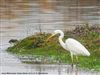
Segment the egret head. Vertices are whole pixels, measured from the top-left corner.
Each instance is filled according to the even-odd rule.
[[[46,41],[47,41],[54,36],[58,34],[60,34],[62,38],[64,35],[64,33],[60,30],[55,30],[52,34]]]

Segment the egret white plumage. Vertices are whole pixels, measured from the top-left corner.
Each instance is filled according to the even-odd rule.
[[[55,30],[53,34],[47,39],[47,41],[52,37],[57,34],[60,34],[59,38],[59,42],[60,44],[64,49],[69,51],[71,55],[72,62],[73,64],[73,55],[76,55],[77,58],[78,55],[89,56],[90,56],[90,54],[88,50],[79,42],[76,40],[72,38],[69,38],[64,41],[66,42],[63,42],[64,33],[60,30]]]

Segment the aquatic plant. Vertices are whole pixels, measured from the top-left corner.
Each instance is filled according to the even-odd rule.
[[[47,33],[37,33],[33,35],[25,38],[21,40],[17,41],[19,42],[12,47],[9,47],[7,50],[7,51],[12,53],[15,54],[23,56],[22,55],[28,56],[31,55],[33,56],[33,60],[34,58],[35,60],[34,55],[38,55],[40,56],[39,59],[42,55],[43,59],[42,58],[41,63],[50,63],[48,64],[59,63],[69,64],[71,63],[70,56],[69,52],[65,51],[58,43],[57,37],[52,38],[48,43],[49,44],[45,43],[45,40],[51,35]],[[100,27],[93,27],[87,26],[89,27],[85,26],[81,26],[83,27],[77,27],[75,30],[71,31],[65,32],[65,36],[66,35],[64,39],[69,38],[67,37],[72,37],[76,39],[82,43],[87,48],[91,54],[91,56],[89,57],[84,57],[80,56],[79,58],[79,62],[78,66],[80,67],[92,69],[96,70],[100,70],[100,35],[99,30],[100,32]],[[34,63],[33,61],[30,63]],[[27,63],[29,62],[27,61],[26,61]]]

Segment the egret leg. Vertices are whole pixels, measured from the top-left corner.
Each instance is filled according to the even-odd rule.
[[[78,67],[77,68],[78,64],[78,56],[76,56],[76,75],[77,75]]]
[[[76,62],[78,65],[78,57],[76,55]]]
[[[72,69],[73,67],[73,53],[71,53],[71,57],[72,63]]]

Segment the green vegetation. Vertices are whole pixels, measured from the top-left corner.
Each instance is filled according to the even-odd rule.
[[[36,60],[38,58],[40,61],[41,59],[40,63],[45,64],[51,64],[58,63],[71,64],[70,53],[62,48],[59,44],[58,41],[57,36],[53,38],[49,41],[46,44],[45,40],[52,34],[40,33],[38,33],[36,34],[23,39],[16,43],[13,47],[10,47],[6,50],[9,52],[22,56],[28,56],[26,57],[31,56],[33,60],[34,59]],[[92,55],[88,57],[80,56],[79,57],[79,62],[78,66],[81,67],[90,69],[99,70],[100,72],[100,30],[99,32],[100,28],[98,27],[89,27],[87,24],[86,26],[80,27],[81,26],[76,27],[76,29],[72,31],[65,32],[65,38],[63,40],[68,38],[69,37],[74,38],[79,41],[88,49],[91,54]],[[34,62],[36,61],[24,61],[26,63],[39,63],[38,61]],[[76,60],[75,58],[74,61]],[[75,61],[74,63],[76,63]]]

